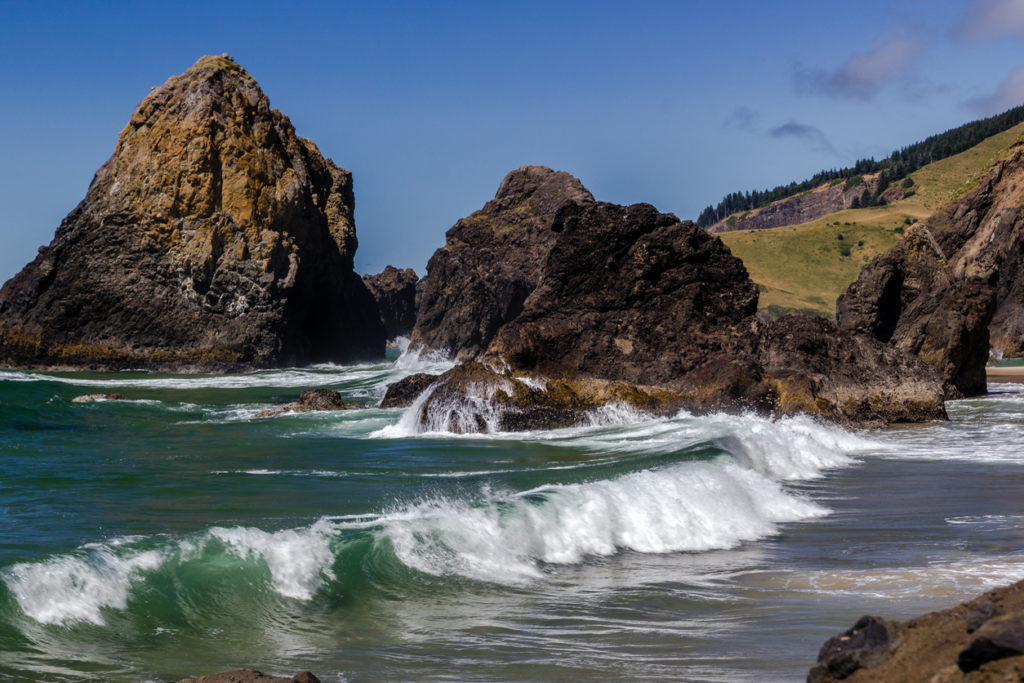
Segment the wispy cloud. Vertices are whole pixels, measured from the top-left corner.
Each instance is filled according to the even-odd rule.
[[[723,123],[724,128],[740,130],[747,132],[756,132],[758,126],[758,122],[760,117],[758,113],[745,106],[739,106],[733,110]]]
[[[872,99],[886,83],[903,78],[915,58],[924,47],[924,41],[903,35],[888,34],[879,39],[870,51],[853,54],[847,61],[832,71],[798,67],[796,73],[797,87],[806,92],[833,97],[866,100]]]
[[[972,0],[961,20],[951,32],[954,38],[964,42],[976,42],[995,39],[1013,35],[1024,36],[1024,3],[1020,0]]]
[[[983,115],[990,115],[998,113],[1019,105],[1024,104],[1024,67],[1020,67],[1009,74],[997,87],[991,95],[970,100],[967,104]]]
[[[775,138],[795,138],[807,144],[812,149],[818,151],[825,151],[836,154],[835,148],[821,130],[814,126],[792,120],[786,123],[771,129],[769,135]]]

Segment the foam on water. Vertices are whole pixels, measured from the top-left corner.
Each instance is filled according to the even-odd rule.
[[[127,606],[131,585],[146,571],[157,569],[166,557],[161,551],[120,552],[114,544],[92,544],[83,548],[81,553],[55,557],[40,563],[25,563],[15,565],[4,571],[3,579],[26,615],[43,624],[60,624],[79,621],[102,625],[104,621],[101,612],[102,608],[123,609]]]
[[[599,461],[627,468],[634,453],[685,453],[688,448],[717,448],[723,455],[707,460],[669,458],[666,464],[577,483],[553,483],[521,491],[481,487],[476,494],[440,495],[364,515],[320,519],[310,526],[271,532],[248,526],[214,528],[183,538],[126,539],[88,546],[44,561],[12,565],[0,574],[25,614],[41,623],[103,622],[102,609],[125,609],[135,585],[150,572],[192,562],[214,562],[223,553],[266,568],[271,576],[268,588],[287,598],[310,601],[325,584],[338,580],[332,568],[344,552],[346,535],[371,533],[378,548],[392,551],[399,562],[422,573],[516,586],[547,578],[552,568],[628,550],[643,553],[698,552],[730,548],[776,533],[781,523],[812,519],[829,513],[826,508],[784,487],[782,480],[818,477],[824,469],[850,464],[849,454],[868,444],[866,438],[801,418],[774,421],[750,416],[677,417],[618,424],[637,415],[611,409],[595,425],[552,433],[530,433],[527,438],[602,454]],[[334,476],[334,471],[264,469],[214,472],[258,476]],[[491,468],[480,472],[452,471],[452,477],[505,473]],[[578,465],[545,465],[541,469],[574,468]],[[514,435],[491,434],[489,438],[510,438]]]
[[[606,556],[624,550],[653,553],[723,549],[775,533],[777,523],[811,518],[827,514],[827,509],[785,491],[776,483],[737,465],[696,463],[628,474],[614,479],[574,485],[548,486],[520,493],[488,493],[480,503],[446,499],[426,501],[393,517],[385,516],[383,533],[393,545],[396,555],[408,566],[433,575],[453,575],[499,583],[524,583],[543,576],[542,564],[575,564],[590,556]]]

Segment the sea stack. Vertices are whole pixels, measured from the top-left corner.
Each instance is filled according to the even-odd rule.
[[[409,336],[415,323],[417,304],[417,286],[420,280],[412,268],[399,269],[389,264],[381,273],[363,276],[363,281],[376,301],[381,320],[389,340],[402,336]]]
[[[203,57],[185,73],[171,78],[145,98],[120,135],[113,156],[98,170],[83,201],[63,220],[52,243],[0,290],[0,365],[106,369],[141,368],[187,371],[230,371],[382,357],[386,337],[372,297],[352,266],[357,244],[353,215],[354,201],[351,174],[323,157],[313,142],[297,136],[288,118],[273,108],[255,80],[227,55]]]
[[[798,315],[767,322],[757,316],[758,291],[741,262],[718,237],[647,204],[623,206],[598,201],[571,175],[538,167],[523,167],[505,177],[494,200],[449,230],[447,244],[430,259],[412,343],[450,353],[467,362],[438,377],[431,387],[421,375],[415,382],[432,392],[420,402],[420,422],[434,429],[471,431],[549,428],[585,422],[587,410],[621,402],[652,413],[746,411],[777,415],[811,413],[847,425],[944,419],[942,384],[935,369],[911,355],[890,347],[867,335],[837,329],[830,321]],[[414,392],[409,380],[390,388],[384,405],[403,405]]]
[[[840,328],[870,335],[918,357],[939,369],[950,399],[986,393],[986,367],[991,347],[1005,356],[1024,356],[1024,157],[1024,143],[1018,143],[977,181],[974,186],[925,221],[911,226],[898,244],[872,261],[838,301],[836,318]]]

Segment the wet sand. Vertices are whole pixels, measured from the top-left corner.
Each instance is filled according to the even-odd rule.
[[[1006,367],[986,367],[987,382],[1024,382],[1024,366],[1010,366]]]

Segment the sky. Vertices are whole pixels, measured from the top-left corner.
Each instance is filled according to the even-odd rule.
[[[314,141],[323,154],[354,173],[359,273],[379,272],[386,265],[415,268],[420,275],[450,226],[491,199],[505,174],[524,164],[544,165],[574,174],[601,200],[624,204],[644,202],[689,219],[730,192],[769,188],[897,149],[949,128],[1024,103],[1024,0],[861,0],[851,3],[792,0],[517,2],[114,2],[0,1],[0,283],[13,276],[53,235],[61,220],[83,198],[95,171],[112,153],[118,135],[145,94],[204,55],[228,53],[256,78],[274,107],[290,117],[298,134]]]

